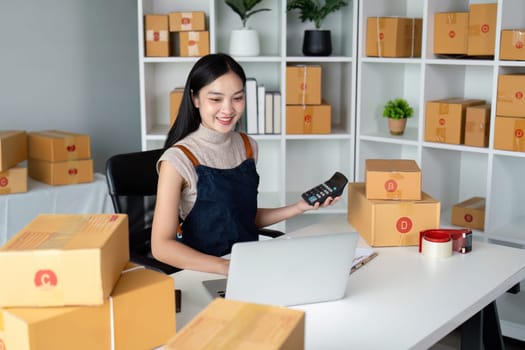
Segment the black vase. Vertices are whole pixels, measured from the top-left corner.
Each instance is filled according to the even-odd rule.
[[[332,53],[331,36],[331,30],[304,30],[303,47],[303,54],[306,56],[328,56]]]

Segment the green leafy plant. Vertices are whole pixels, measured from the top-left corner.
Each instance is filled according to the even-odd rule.
[[[292,11],[296,10],[300,12],[299,17],[302,22],[310,21],[315,24],[316,29],[320,29],[323,21],[327,15],[338,10],[343,7],[347,5],[347,2],[342,0],[327,0],[323,1],[315,0],[292,0],[287,2],[287,11]]]
[[[413,113],[413,109],[406,100],[401,98],[396,98],[398,99],[390,100],[385,104],[383,112],[383,117],[394,119],[404,119],[412,117]]]
[[[242,22],[243,28],[247,28],[247,22],[250,17],[255,14],[260,12],[267,11],[271,10],[267,8],[258,9],[254,10],[254,7],[259,4],[263,0],[225,0],[225,3],[236,13],[240,16]]]

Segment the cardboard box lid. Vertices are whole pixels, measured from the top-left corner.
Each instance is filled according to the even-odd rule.
[[[434,204],[439,202],[427,193],[422,191],[420,200],[405,200],[401,201],[393,200],[365,199],[374,205],[406,205],[407,207],[411,205],[417,205]],[[348,185],[363,197],[366,198],[366,185],[363,181],[362,183],[354,183]]]
[[[396,159],[366,159],[365,162],[366,171],[387,172],[421,172],[420,168],[414,160]]]
[[[454,207],[458,207],[483,210],[485,209],[485,198],[483,197],[475,196],[454,205]]]

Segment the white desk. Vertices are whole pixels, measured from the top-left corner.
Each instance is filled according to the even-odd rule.
[[[32,220],[40,213],[56,213],[69,214],[76,213],[80,214],[89,213],[113,213],[113,207],[107,190],[107,186],[105,176],[101,174],[95,173],[93,182],[87,183],[57,186],[48,185],[28,177],[28,191],[24,193],[20,193],[0,195],[0,245],[3,245],[6,241],[20,230]]]
[[[417,247],[380,248],[378,257],[350,276],[345,299],[337,301],[295,307],[306,311],[306,349],[312,350],[325,349],[427,349],[488,305],[510,288],[525,278],[525,251],[474,241],[473,252],[463,255],[456,253],[452,257],[440,260],[429,258],[418,253]],[[201,283],[203,279],[220,278],[221,276],[191,271],[181,271],[174,274],[175,287],[182,290],[182,310],[177,315],[177,328],[180,329],[211,301]],[[315,229],[305,229],[304,233],[315,233]]]

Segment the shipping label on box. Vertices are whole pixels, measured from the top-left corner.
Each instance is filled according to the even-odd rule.
[[[218,350],[241,349],[290,350],[303,350],[305,338],[305,311],[282,307],[242,302],[220,298],[216,298],[176,335],[169,340],[164,348],[166,350],[195,350],[214,349]]]
[[[323,104],[317,105],[286,105],[286,134],[327,134],[331,133],[331,106],[325,102]]]
[[[91,157],[90,140],[90,136],[86,134],[82,134],[56,130],[48,130],[37,132],[30,132],[28,135],[28,158],[57,162],[55,161],[64,161],[71,160],[86,159]]]
[[[185,57],[204,56],[210,53],[209,35],[209,31],[188,31],[184,32],[179,32],[179,42],[180,56]]]
[[[129,260],[128,217],[123,214],[40,214],[0,248],[0,280],[2,284],[0,291],[0,304],[4,307],[25,306],[101,305],[110,294],[117,281],[124,266]]]
[[[485,104],[483,105],[471,106],[467,107],[466,114],[464,144],[469,146],[482,147],[488,147],[489,141],[490,122],[491,104]]]
[[[13,349],[22,350],[38,349],[113,350],[135,350],[152,349],[161,346],[176,333],[174,286],[173,278],[162,273],[139,267],[124,270],[111,295],[102,306],[94,306],[23,308],[7,308],[3,310],[5,317],[5,350]],[[48,330],[60,330],[60,336]]]
[[[202,11],[195,11],[191,12],[169,12],[169,32],[192,31],[202,31],[206,30],[205,19],[205,13]]]
[[[468,40],[468,47],[467,54],[471,56],[494,56],[495,49],[497,6],[496,2],[486,4],[470,4]]]
[[[26,131],[20,130],[0,130],[0,172],[4,171],[15,166],[19,163],[26,160],[28,155],[27,152],[27,135]]]
[[[27,192],[27,168],[19,166],[15,166],[6,171],[0,172],[0,195],[7,194]]]
[[[411,246],[419,244],[419,234],[422,230],[438,228],[440,219],[440,202],[434,199],[422,191],[422,199],[417,201],[370,200],[366,198],[365,183],[350,183],[348,193],[348,221],[371,246]]]
[[[525,152],[525,118],[496,116],[494,135],[494,149]]]
[[[52,185],[64,185],[93,182],[94,177],[93,160],[89,159],[55,162],[33,159],[29,159],[27,164],[28,166],[28,176],[36,180]]]
[[[498,78],[497,104],[496,107],[496,115],[500,116],[521,117],[525,117],[525,74],[500,74]]]
[[[473,197],[453,206],[452,211],[451,223],[457,226],[469,228],[482,230],[484,229],[485,213],[485,198],[481,197]]]
[[[466,108],[470,106],[485,104],[485,100],[455,98],[446,99],[431,101],[427,101],[426,107],[425,124],[425,141],[455,144],[464,144],[464,132],[466,112]]]
[[[518,30],[501,30],[500,51],[500,57],[498,57],[502,60],[525,60],[525,29]]]
[[[383,17],[368,17],[367,22],[366,55],[372,57],[421,57],[422,22],[421,18]]]
[[[366,199],[406,200],[421,200],[421,171],[416,162],[412,160],[394,159],[368,159],[365,161]]]
[[[460,55],[467,54],[468,44],[468,36],[469,14],[468,12],[442,12],[434,14],[434,54],[451,54]]]
[[[179,87],[174,89],[170,92],[169,102],[170,100],[170,125],[171,127],[174,123],[177,117],[182,100],[184,92],[184,88],[183,87]]]
[[[299,65],[295,66],[286,66],[286,104],[293,105],[318,105],[322,103],[321,91],[322,77],[322,68],[318,65]]]
[[[145,57],[168,57],[170,53],[169,27],[168,22],[168,15],[144,15],[144,29],[145,51]]]

